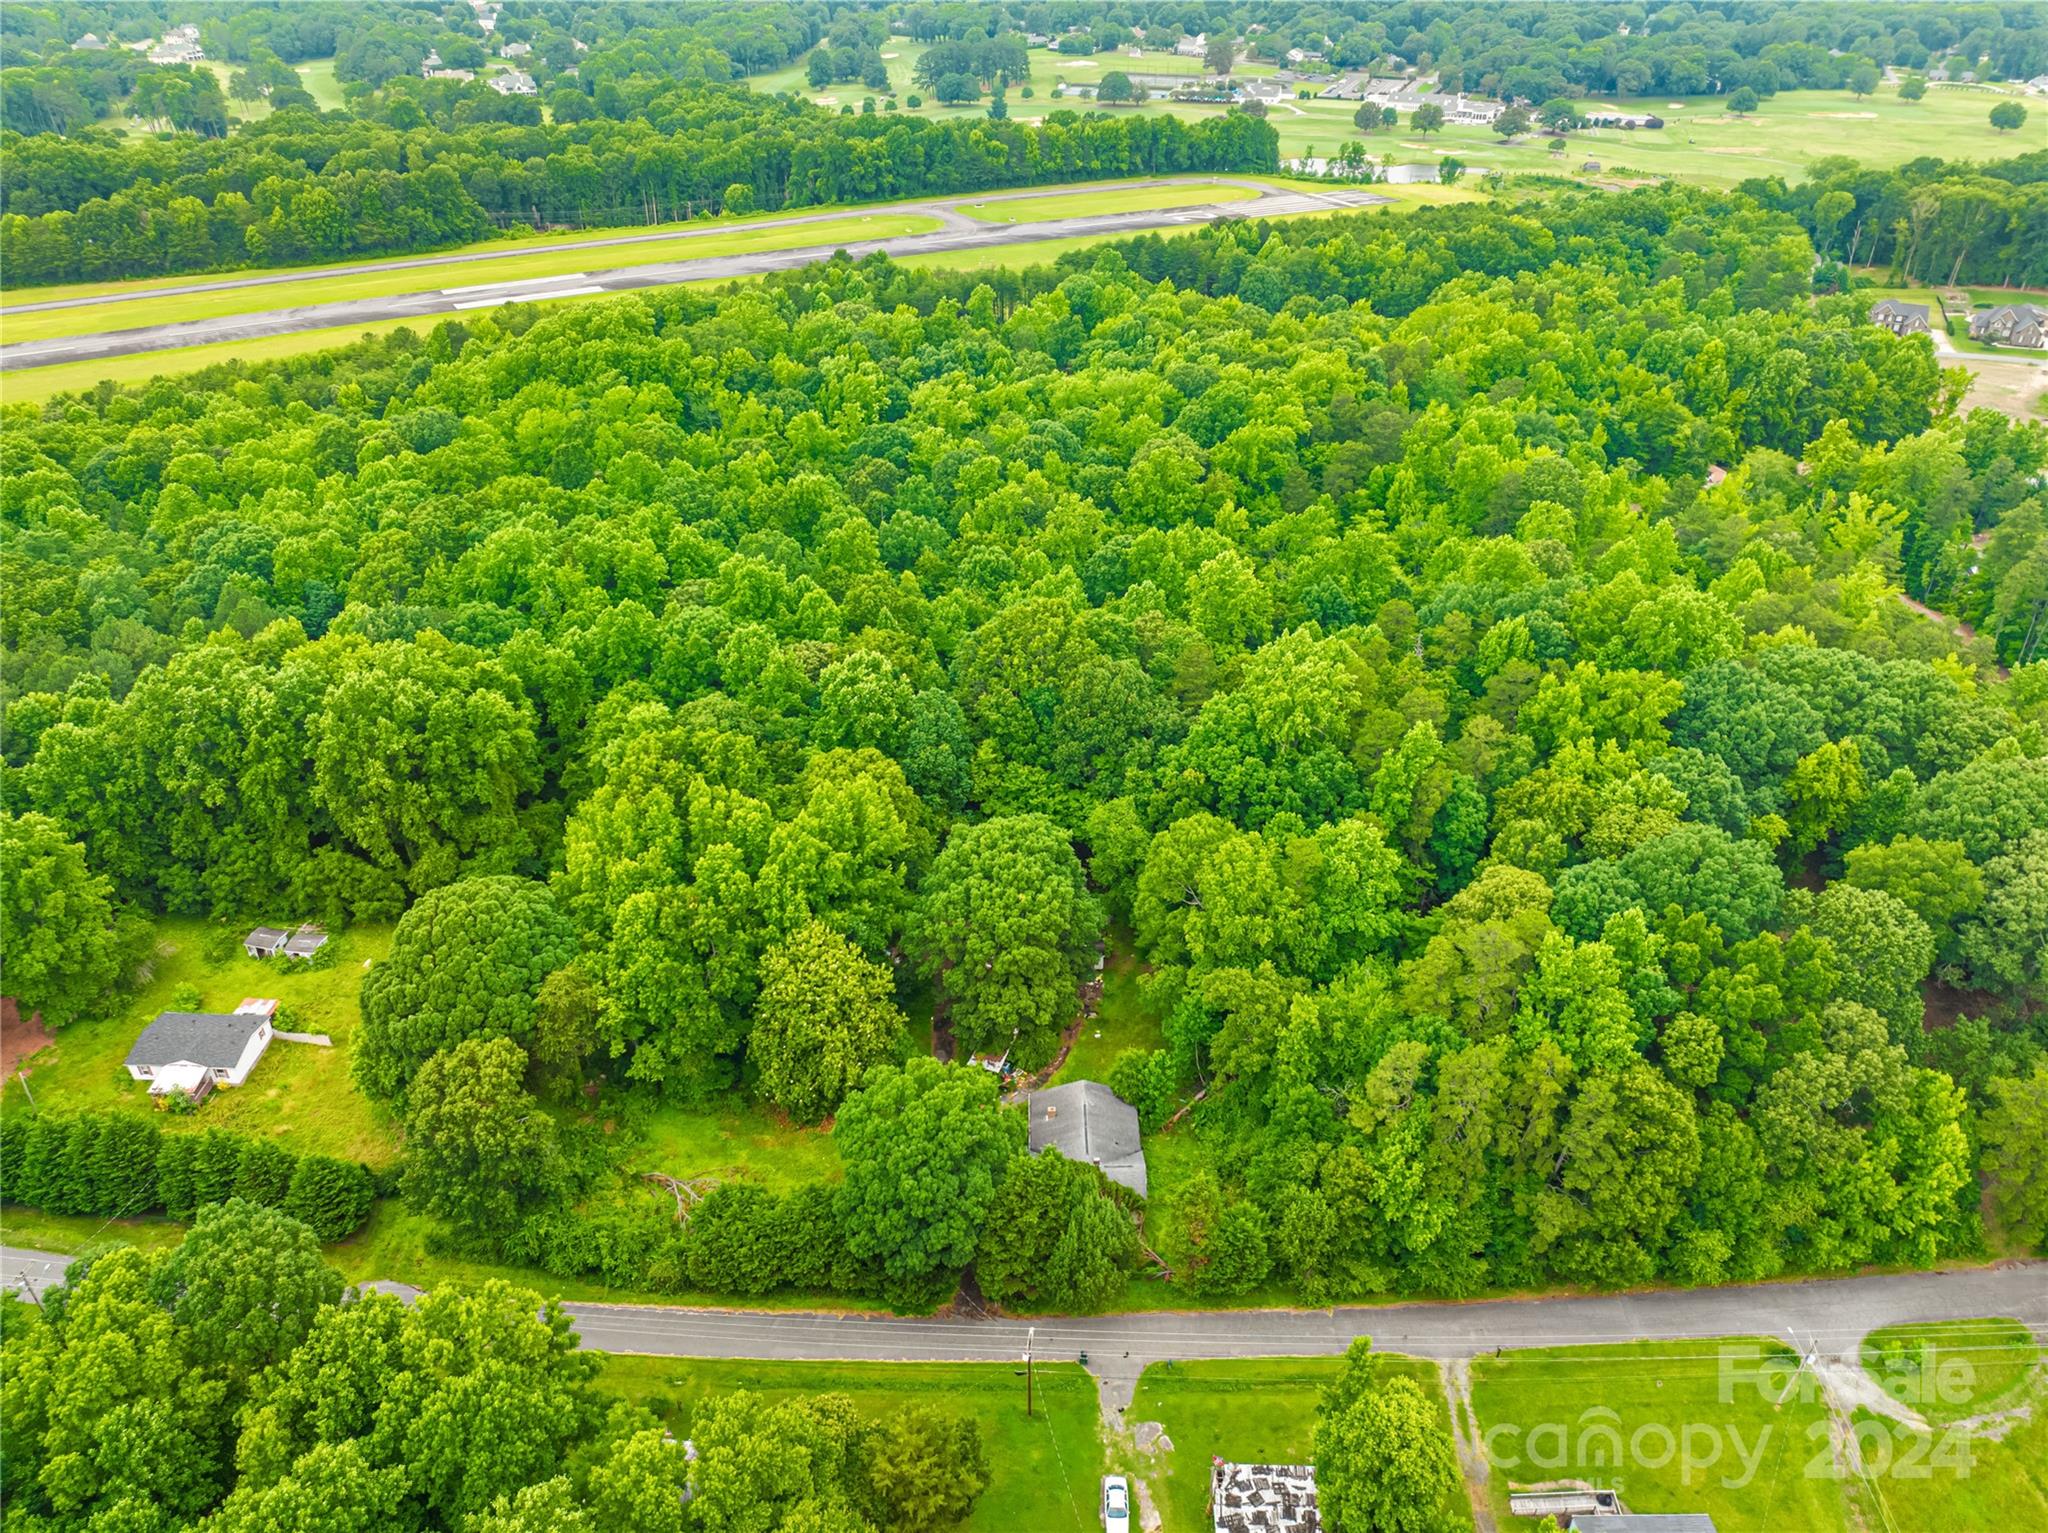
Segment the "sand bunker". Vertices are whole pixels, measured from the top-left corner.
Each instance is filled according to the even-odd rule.
[[[1062,68],[1093,69],[1099,67],[1095,61],[1083,59],[1062,59]]]
[[[1839,120],[1877,120],[1878,114],[1874,112],[1813,112],[1806,114],[1810,117]]]

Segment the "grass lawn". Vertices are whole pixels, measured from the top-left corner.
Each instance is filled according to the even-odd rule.
[[[165,1250],[180,1243],[188,1226],[158,1217],[112,1220],[83,1216],[54,1215],[15,1205],[0,1206],[0,1243],[16,1248],[71,1255],[98,1241],[131,1245],[147,1251]]]
[[[1104,191],[1057,193],[1025,197],[996,197],[957,205],[957,210],[968,217],[988,223],[1014,224],[1082,216],[1247,201],[1261,194],[1250,186],[1188,182],[1165,186],[1140,186]]]
[[[1131,948],[1131,934],[1120,927],[1112,931],[1108,940],[1102,995],[1095,1022],[1080,1033],[1052,1083],[1059,1084],[1074,1080],[1105,1080],[1118,1055],[1127,1049],[1152,1049],[1164,1045],[1163,1023],[1145,1009],[1140,996],[1140,965]]]
[[[503,281],[553,277],[665,261],[700,259],[924,233],[941,227],[937,218],[912,214],[869,214],[805,223],[750,227],[700,223],[693,234],[599,249],[531,249],[494,259],[438,268],[367,271],[297,281],[25,313],[6,317],[0,330],[8,344],[293,307],[416,292],[437,286],[468,287]],[[36,289],[35,300],[57,295]]]
[[[1208,1533],[1207,1505],[1211,1457],[1240,1462],[1309,1463],[1312,1431],[1319,1394],[1342,1370],[1341,1357],[1212,1360],[1150,1365],[1141,1376],[1126,1422],[1157,1421],[1175,1446],[1169,1454],[1124,1450],[1116,1467],[1148,1482],[1166,1533]],[[1414,1378],[1437,1405],[1446,1431],[1451,1427],[1436,1365],[1425,1360],[1381,1353],[1379,1364],[1387,1376]]]
[[[1036,1415],[1024,1415],[1024,1382],[1008,1364],[837,1363],[699,1360],[606,1354],[598,1385],[614,1395],[652,1407],[679,1438],[688,1437],[697,1412],[705,1399],[743,1389],[774,1399],[825,1393],[846,1393],[864,1415],[881,1419],[918,1403],[977,1422],[991,1481],[962,1527],[972,1533],[1006,1533],[1018,1529],[1088,1533],[1099,1526],[1097,1511],[1103,1455],[1095,1384],[1078,1364],[1043,1364],[1035,1369]]]
[[[348,1076],[348,1052],[359,1018],[357,996],[365,963],[381,959],[390,949],[389,926],[360,926],[335,935],[336,961],[319,970],[247,958],[236,943],[229,958],[210,962],[203,951],[219,927],[200,918],[159,921],[151,977],[141,990],[106,1013],[69,1025],[27,1067],[36,1105],[45,1112],[113,1109],[153,1114],[145,1087],[129,1078],[122,1062],[139,1032],[188,985],[200,991],[200,1009],[230,1011],[245,997],[276,997],[283,1003],[278,1022],[286,1030],[328,1034],[335,1044],[330,1048],[274,1040],[242,1087],[221,1089],[193,1115],[159,1117],[167,1132],[196,1131],[213,1125],[273,1138],[299,1153],[321,1153],[384,1167],[397,1158],[398,1127],[388,1113],[357,1093]],[[22,1106],[21,1084],[10,1078],[5,1087],[8,1108]]]
[[[684,1179],[705,1175],[757,1182],[778,1191],[816,1180],[838,1180],[841,1164],[827,1128],[801,1126],[734,1094],[706,1109],[656,1108],[633,1126],[638,1136],[624,1163],[631,1169],[659,1171]]]
[[[1867,1528],[1968,1530],[1972,1533],[2007,1533],[2048,1527],[2048,1410],[2037,1388],[2030,1416],[2004,1423],[2006,1430],[1999,1437],[1949,1426],[1930,1438],[1859,1410],[1854,1425],[1870,1478],[1853,1483],[1852,1492]]]
[[[2043,1353],[2026,1327],[2011,1319],[1987,1319],[1893,1327],[1874,1332],[1862,1343],[1861,1363],[1886,1392],[1936,1426],[2014,1405],[2033,1383]]]
[[[294,66],[304,87],[323,111],[339,110],[344,106],[343,94],[335,73],[335,60],[330,57],[310,61]]]
[[[1493,1468],[1488,1486],[1503,1529],[1528,1529],[1534,1524],[1507,1516],[1509,1485],[1578,1477],[1617,1489],[1633,1512],[1704,1512],[1723,1533],[1768,1533],[1768,1529],[1841,1529],[1850,1522],[1843,1483],[1833,1475],[1827,1408],[1813,1387],[1787,1389],[1798,1363],[1792,1351],[1767,1338],[1727,1338],[1717,1342],[1650,1342],[1619,1346],[1527,1350],[1476,1359],[1472,1366],[1473,1404]]]

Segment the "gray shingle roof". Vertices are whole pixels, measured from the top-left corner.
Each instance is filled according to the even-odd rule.
[[[253,1034],[270,1019],[259,1014],[215,1014],[166,1011],[144,1029],[125,1059],[126,1066],[158,1067],[185,1061],[211,1069],[226,1069],[237,1065]]]
[[[1028,1148],[1034,1155],[1054,1146],[1068,1159],[1097,1164],[1108,1178],[1145,1197],[1148,1185],[1137,1111],[1103,1084],[1082,1080],[1030,1094],[1026,1099],[1029,1124]]]

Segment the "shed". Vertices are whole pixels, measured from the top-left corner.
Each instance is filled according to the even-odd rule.
[[[1028,1094],[1026,1099],[1029,1125],[1028,1149],[1035,1155],[1056,1147],[1065,1158],[1094,1164],[1111,1180],[1145,1197],[1149,1187],[1137,1111],[1102,1083],[1079,1081]]]
[[[308,923],[301,926],[285,940],[282,950],[287,958],[309,958],[323,947],[329,939],[323,928]]]
[[[1563,1525],[1566,1533],[1717,1533],[1716,1525],[1709,1515],[1702,1513],[1648,1514],[1628,1512],[1578,1513],[1569,1517]]]
[[[291,934],[283,929],[260,926],[251,930],[244,939],[245,951],[250,958],[269,958],[283,952]]]

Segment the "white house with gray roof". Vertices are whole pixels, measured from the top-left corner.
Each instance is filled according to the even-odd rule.
[[[1148,1185],[1137,1111],[1100,1082],[1078,1081],[1028,1094],[1026,1101],[1029,1122],[1028,1149],[1034,1155],[1055,1147],[1066,1159],[1095,1164],[1109,1179],[1145,1197]]]
[[[124,1061],[132,1079],[148,1083],[151,1096],[165,1096],[177,1090],[198,1099],[218,1086],[238,1086],[244,1083],[275,1035],[273,1020],[278,1002],[268,999],[249,999],[232,1014],[168,1011],[160,1014],[140,1035]]]

